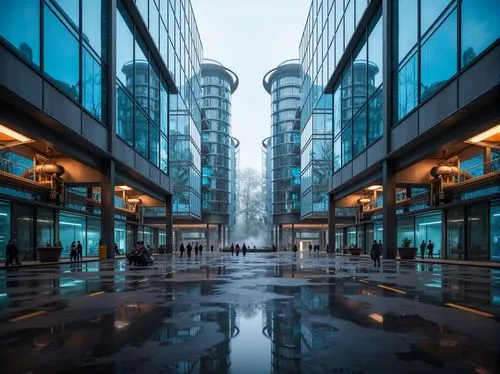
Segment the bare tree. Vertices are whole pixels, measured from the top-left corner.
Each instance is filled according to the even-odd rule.
[[[237,196],[237,229],[236,227],[237,236],[244,238],[251,236],[258,236],[264,228],[264,201],[260,174],[254,168],[246,168],[238,171],[238,176],[236,184]]]

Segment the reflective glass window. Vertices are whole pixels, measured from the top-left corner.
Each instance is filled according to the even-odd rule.
[[[105,83],[102,76],[102,67],[92,56],[87,50],[86,48],[83,48],[82,83],[82,103],[85,108],[99,120],[103,119],[105,100],[105,95],[103,95],[104,85]]]
[[[452,259],[465,259],[465,244],[464,240],[465,234],[465,227],[464,206],[459,206],[448,209],[447,214],[447,258]]]
[[[0,3],[0,36],[7,41],[11,45],[19,51],[23,58],[34,65],[39,66],[40,60],[40,0],[26,0],[22,1],[16,0],[2,0]]]
[[[356,0],[356,25],[358,24],[366,8],[367,4],[367,0]]]
[[[417,56],[415,53],[401,69],[398,73],[396,79],[394,80],[395,86],[395,93],[397,100],[396,110],[397,112],[396,119],[399,120],[415,108],[418,102],[418,69]]]
[[[136,0],[136,5],[146,25],[148,25],[148,0]]]
[[[369,63],[368,72],[368,90],[370,95],[372,93],[382,84],[383,78],[383,22],[380,10],[378,17],[375,17],[371,24],[369,29],[368,46],[368,59]]]
[[[333,164],[333,170],[336,171],[340,169],[342,165],[341,153],[342,149],[341,142],[341,138],[340,136],[334,141],[334,145]]]
[[[461,35],[461,52],[462,66],[466,66],[479,54],[494,42],[500,38],[500,1],[496,0],[462,0],[461,25],[462,30]]]
[[[160,145],[159,130],[156,126],[151,123],[149,127],[149,159],[154,166],[159,166],[159,149]]]
[[[133,68],[134,50],[133,52],[134,45],[132,28],[132,24],[128,15],[119,1],[118,4],[118,10],[116,20],[116,41],[118,48],[116,48],[116,73],[118,78],[132,94],[133,91]]]
[[[341,129],[341,98],[341,94],[340,85],[336,85],[338,86],[334,89],[333,102],[333,120],[334,136],[336,136],[340,133]]]
[[[457,71],[457,22],[456,11],[454,11],[439,27],[421,47],[421,97],[423,101],[431,96],[445,84]]]
[[[91,47],[104,59],[106,58],[105,49],[106,43],[102,40],[105,33],[102,32],[105,26],[107,1],[99,0],[94,0],[88,1],[83,0],[82,5],[82,24],[83,40],[88,42]],[[121,49],[121,45],[120,47],[116,49]]]
[[[371,101],[369,105],[369,111],[368,134],[368,144],[371,144],[380,138],[383,134],[384,129],[383,114],[383,105],[382,107],[383,99],[383,92],[379,90],[379,92]]]
[[[53,0],[56,4],[56,6],[62,11],[60,12],[70,19],[73,24],[74,27],[79,28],[79,0]]]
[[[344,32],[345,30],[345,45],[347,45],[351,38],[354,32],[355,24],[354,3],[356,2],[353,0],[351,0],[348,5],[346,10],[345,11],[344,21],[345,27]]]
[[[166,82],[165,83],[162,78],[160,88],[160,129],[164,134],[168,134],[168,94]]]
[[[154,3],[154,0],[150,0],[149,15],[149,31],[156,46],[159,47],[159,12]]]
[[[11,236],[11,205],[8,203],[0,202],[0,260],[5,260],[6,252],[6,247]]]
[[[125,90],[118,86],[117,85],[116,102],[116,131],[119,136],[127,143],[131,146],[133,146],[133,125],[134,121],[133,112],[133,104],[132,100],[126,92]]]
[[[367,77],[367,49],[366,40],[362,40],[361,44],[360,44],[355,52],[352,74],[352,98],[353,112],[356,113],[359,108],[366,102],[367,98],[367,84],[368,86]]]
[[[394,50],[394,62],[397,64],[403,60],[403,59],[414,46],[416,44],[418,35],[418,0],[394,0],[394,30],[395,34],[394,43],[395,41]]]
[[[134,138],[134,146],[137,151],[146,158],[148,158],[148,121],[146,117],[140,109],[136,106],[135,115]]]
[[[359,154],[366,149],[367,139],[367,122],[366,107],[359,112],[359,113],[355,118],[353,122],[353,157],[355,157]]]
[[[80,241],[82,245],[85,253],[86,233],[86,221],[85,216],[81,215],[73,214],[65,212],[60,212],[59,219],[59,240],[63,246],[63,250],[60,256],[64,258],[69,258],[71,245],[73,241]]]
[[[468,242],[467,258],[468,260],[483,261],[489,261],[489,254],[488,231],[489,221],[488,202],[484,203],[477,203],[468,207]]]
[[[424,35],[427,30],[436,20],[441,14],[446,7],[450,2],[450,0],[435,0],[427,1],[429,0],[424,0],[420,2],[420,13],[421,35]]]
[[[346,127],[342,133],[342,165],[344,165],[351,161],[352,157],[352,125],[350,125]]]
[[[149,73],[149,115],[158,126],[160,123],[160,84],[158,68],[155,64],[152,64]]]
[[[490,245],[491,261],[500,261],[500,202],[496,201],[491,203],[490,210]],[[0,223],[2,218],[0,217]],[[0,231],[1,229],[1,223],[0,225]],[[0,207],[1,210],[1,204]]]
[[[52,11],[49,7],[45,6],[44,13],[44,65],[45,73],[51,77],[55,85],[68,96],[77,102],[79,98],[79,70],[80,66],[79,59],[79,43],[72,33],[64,25]],[[65,48],[60,48],[62,44]]]
[[[341,23],[338,27],[335,38],[335,63],[337,66],[343,54],[344,48],[344,34],[343,23]]]

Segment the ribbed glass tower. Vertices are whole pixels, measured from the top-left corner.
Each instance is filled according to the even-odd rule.
[[[289,240],[283,240],[283,225],[294,224],[298,221],[300,210],[300,123],[297,116],[300,105],[300,87],[301,83],[300,66],[297,60],[287,60],[274,69],[270,71],[264,76],[263,83],[265,89],[271,96],[271,149],[266,150],[271,154],[271,177],[273,225],[278,228],[277,237],[280,246],[288,244]]]
[[[224,245],[229,239],[229,229],[231,225],[231,217],[234,212],[234,183],[235,173],[234,169],[235,155],[235,149],[240,143],[231,137],[231,97],[237,88],[239,83],[237,75],[215,60],[205,59],[201,67],[202,81],[202,130],[201,134],[202,142],[202,211],[203,221],[207,226],[207,232],[210,244],[214,243],[215,237],[210,233],[217,227],[217,243]]]

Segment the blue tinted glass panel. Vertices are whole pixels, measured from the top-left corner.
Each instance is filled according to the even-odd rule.
[[[106,58],[105,49],[106,42],[102,40],[105,33],[104,29],[106,26],[105,19],[106,21],[106,12],[107,0],[97,0],[85,1],[82,2],[82,24],[83,40],[89,43],[92,48],[103,58]],[[121,48],[120,44],[117,49]]]
[[[162,81],[160,87],[160,129],[164,134],[168,134],[168,98],[167,87],[166,82]]]
[[[55,0],[55,2],[58,6],[58,7],[65,16],[69,18],[69,19],[73,24],[74,27],[79,28],[79,0]]]
[[[151,123],[150,125],[149,132],[149,159],[154,166],[159,166],[159,147],[160,145],[159,132],[158,128]]]
[[[136,5],[146,25],[148,25],[148,0],[136,0]]]
[[[500,1],[496,0],[462,0],[462,11],[461,15],[462,21],[461,46],[462,66],[468,65],[473,59],[490,45],[500,38]]]
[[[39,67],[40,59],[40,4],[39,0],[26,0],[22,1],[16,0],[2,0],[0,3],[0,36],[7,41],[20,52],[25,59],[35,65]],[[25,26],[30,24],[30,28]]]
[[[117,86],[116,103],[117,106],[116,111],[116,132],[125,142],[131,146],[133,146],[133,134],[134,136],[133,127],[134,120],[133,111],[133,104],[132,100],[126,93],[123,89]]]
[[[366,149],[367,139],[367,122],[366,107],[361,110],[354,120],[353,125],[353,157],[355,157],[359,154]]]
[[[401,69],[398,73],[395,80],[394,80],[397,105],[395,105],[397,121],[399,120],[415,108],[418,102],[418,63],[416,54],[414,54],[406,64]]]
[[[121,2],[118,2],[118,10],[116,20],[117,24],[116,29],[117,46],[119,46],[116,50],[116,73],[118,78],[132,94],[133,91],[133,67],[134,51],[133,53],[134,43],[132,29],[132,24],[126,11],[121,4]]]
[[[341,153],[342,149],[341,144],[341,138],[340,136],[335,140],[334,145],[333,165],[334,171],[336,171],[340,169],[342,165]]]
[[[342,165],[344,165],[351,161],[352,157],[352,125],[348,125],[342,133]]]
[[[63,24],[47,6],[45,6],[44,13],[44,57],[45,55],[44,65],[45,73],[51,77],[58,88],[75,101],[78,101],[79,95],[79,44],[73,35]]]
[[[100,120],[103,120],[103,107],[105,101],[103,95],[104,81],[102,78],[102,67],[84,47],[83,52],[82,88],[82,98],[83,106],[92,114]]]
[[[169,162],[168,155],[168,141],[166,137],[162,135],[160,139],[160,168],[163,172],[168,174],[168,160]]]
[[[371,144],[381,137],[383,134],[384,129],[383,126],[383,105],[382,107],[383,99],[383,95],[382,90],[378,93],[369,104],[369,111],[368,134],[368,144]]]
[[[417,42],[418,22],[418,0],[394,0],[394,30],[395,34],[394,39],[394,61],[397,65],[404,58]]]
[[[421,48],[421,99],[425,100],[431,96],[445,84],[457,71],[457,22],[456,11],[454,11],[425,43]]]
[[[376,22],[371,22],[368,40],[368,59],[369,63],[368,72],[368,88],[369,94],[373,93],[380,85],[383,79],[383,22],[381,12],[379,12],[379,16],[375,18]]]
[[[136,34],[135,52],[134,75],[134,96],[136,101],[147,111],[149,106],[149,88],[148,90],[149,82],[149,73],[150,67],[147,59],[148,51],[143,40]]]
[[[450,2],[450,0],[422,0],[420,5],[421,29],[421,35],[424,35],[428,28],[433,24],[443,11]]]
[[[135,148],[138,152],[146,158],[148,158],[148,121],[146,117],[138,107],[136,107],[135,114],[134,138]]]

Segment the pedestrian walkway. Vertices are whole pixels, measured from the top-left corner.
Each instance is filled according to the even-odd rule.
[[[4,265],[0,267],[0,269],[20,268],[38,266],[42,266],[62,264],[77,263],[83,263],[97,261],[100,259],[97,257],[87,257],[82,260],[76,261],[72,261],[69,259],[61,259],[57,262],[43,262],[43,263],[38,260],[26,261],[22,261],[21,265],[14,265],[6,267]],[[122,259],[126,258],[125,254],[113,257],[116,259]]]

